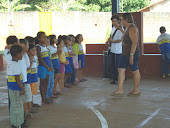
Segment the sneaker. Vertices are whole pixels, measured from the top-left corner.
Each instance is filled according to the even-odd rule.
[[[162,75],[162,78],[165,79],[166,77],[166,75]]]
[[[115,80],[115,81],[110,82],[110,84],[118,84],[118,81]]]

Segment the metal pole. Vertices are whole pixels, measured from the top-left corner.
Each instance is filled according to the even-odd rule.
[[[119,0],[112,0],[112,14],[117,13],[119,13]]]
[[[122,1],[122,13],[123,11],[123,0]]]

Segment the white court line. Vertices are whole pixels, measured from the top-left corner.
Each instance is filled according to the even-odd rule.
[[[108,128],[108,125],[106,120],[101,113],[92,106],[87,106],[96,114],[100,121],[102,126],[102,128]]]
[[[155,112],[150,115],[149,117],[139,124],[138,124],[136,128],[141,128],[142,127],[150,120],[156,115],[157,115],[160,110],[170,110],[170,109],[166,108],[158,108]]]

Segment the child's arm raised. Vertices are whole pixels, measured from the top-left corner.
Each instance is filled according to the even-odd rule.
[[[24,95],[25,93],[25,89],[20,79],[20,76],[15,76],[16,81],[19,86],[20,86],[21,90],[21,91],[20,95]]]
[[[37,49],[37,53],[38,59],[43,66],[45,66],[50,72],[50,67],[48,67],[46,63],[44,61],[41,56],[41,52],[40,54],[41,49],[40,46],[37,46],[36,49]]]

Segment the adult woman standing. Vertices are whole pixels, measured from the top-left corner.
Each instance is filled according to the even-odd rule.
[[[137,28],[134,24],[133,16],[129,13],[126,13],[122,14],[122,23],[124,28],[125,26],[126,30],[122,38],[122,55],[120,59],[119,68],[118,70],[119,72],[118,87],[117,91],[112,94],[113,96],[122,95],[123,93],[123,86],[125,78],[125,72],[127,67],[130,67],[131,70],[134,78],[134,89],[127,95],[130,96],[139,96],[140,94],[139,88],[140,78],[140,74],[138,66],[139,54],[140,54],[139,45],[139,33]]]

